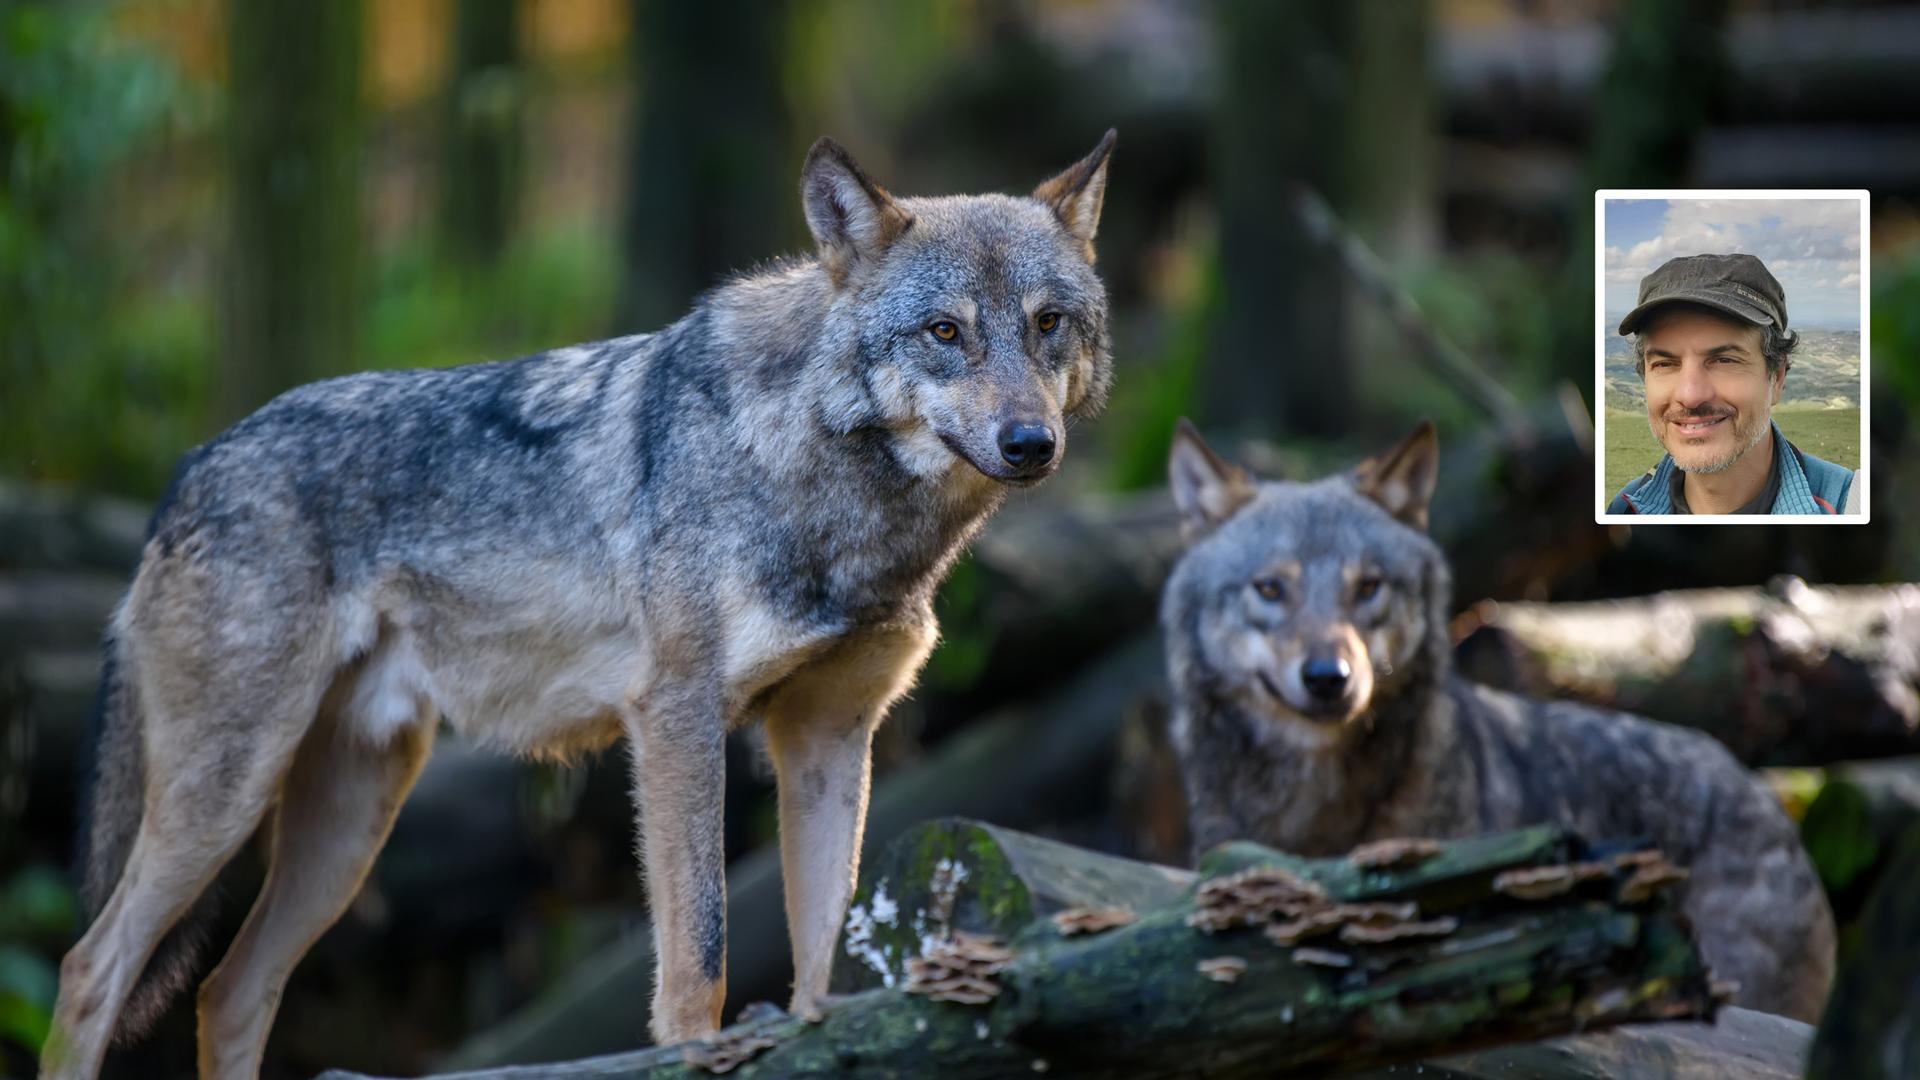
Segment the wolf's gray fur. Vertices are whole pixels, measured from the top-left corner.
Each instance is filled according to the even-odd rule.
[[[1596,838],[1647,838],[1693,872],[1682,898],[1715,973],[1739,983],[1738,1001],[1752,1007],[1812,1020],[1824,1000],[1832,972],[1834,935],[1831,912],[1793,826],[1762,784],[1715,741],[1697,732],[1569,703],[1530,700],[1467,683],[1450,675],[1447,628],[1450,576],[1441,552],[1424,531],[1436,455],[1431,427],[1353,473],[1310,483],[1260,483],[1212,454],[1188,427],[1175,439],[1173,483],[1195,539],[1176,567],[1163,596],[1162,621],[1176,703],[1174,739],[1182,764],[1196,851],[1243,836],[1311,856],[1339,854],[1364,841],[1400,836],[1455,837],[1555,822]]]
[[[87,894],[94,925],[65,961],[46,1075],[89,1076],[153,945],[277,799],[272,872],[245,930],[201,992],[202,1075],[250,1075],[287,970],[351,897],[427,753],[436,722],[514,753],[563,756],[629,738],[661,962],[652,1026],[663,1042],[712,1030],[724,991],[725,938],[720,821],[723,740],[730,726],[764,718],[778,776],[797,1010],[815,1010],[857,859],[872,727],[910,683],[933,643],[932,593],[1009,485],[1037,483],[1058,465],[1069,419],[1099,406],[1110,374],[1107,306],[1092,250],[1113,134],[1088,157],[1026,197],[893,198],[827,139],[808,156],[800,188],[819,253],[728,282],[666,330],[468,368],[359,374],[294,389],[192,453],[156,514],[139,572],[110,634]],[[165,996],[146,992],[122,1020],[149,1020]],[[147,974],[177,981],[191,965],[157,962]]]

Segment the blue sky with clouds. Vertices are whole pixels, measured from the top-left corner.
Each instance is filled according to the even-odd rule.
[[[1742,252],[1758,256],[1784,287],[1790,326],[1859,329],[1861,236],[1859,203],[1854,200],[1806,199],[1722,199],[1628,200],[1608,199],[1605,208],[1605,265],[1606,311],[1614,321],[1635,305],[1639,280],[1668,259],[1681,255]]]

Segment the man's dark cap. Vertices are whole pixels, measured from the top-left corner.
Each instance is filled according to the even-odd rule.
[[[1760,326],[1773,325],[1784,333],[1788,326],[1783,288],[1758,257],[1746,254],[1702,254],[1672,258],[1641,280],[1637,306],[1622,319],[1617,332],[1623,336],[1637,331],[1657,306],[1678,301],[1702,304]]]

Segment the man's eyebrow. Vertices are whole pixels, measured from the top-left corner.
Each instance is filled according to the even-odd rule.
[[[1703,350],[1704,355],[1714,355],[1733,354],[1748,355],[1748,348],[1739,342],[1729,342]],[[1645,350],[1645,354],[1650,357],[1676,358],[1680,355],[1678,352],[1650,346]]]

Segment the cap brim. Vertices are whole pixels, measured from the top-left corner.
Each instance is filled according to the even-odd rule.
[[[1696,290],[1686,290],[1660,296],[1633,309],[1622,320],[1616,332],[1623,336],[1636,331],[1652,311],[1664,305],[1676,302],[1685,302],[1699,304],[1725,312],[1760,326],[1773,325],[1774,319],[1760,307],[1723,294]]]
[[[1628,334],[1638,330],[1655,308],[1668,304],[1700,304],[1739,317],[1758,327],[1771,327],[1775,319],[1760,307],[1718,292],[1691,289],[1680,292],[1672,292],[1634,308],[1620,322],[1619,334]]]

